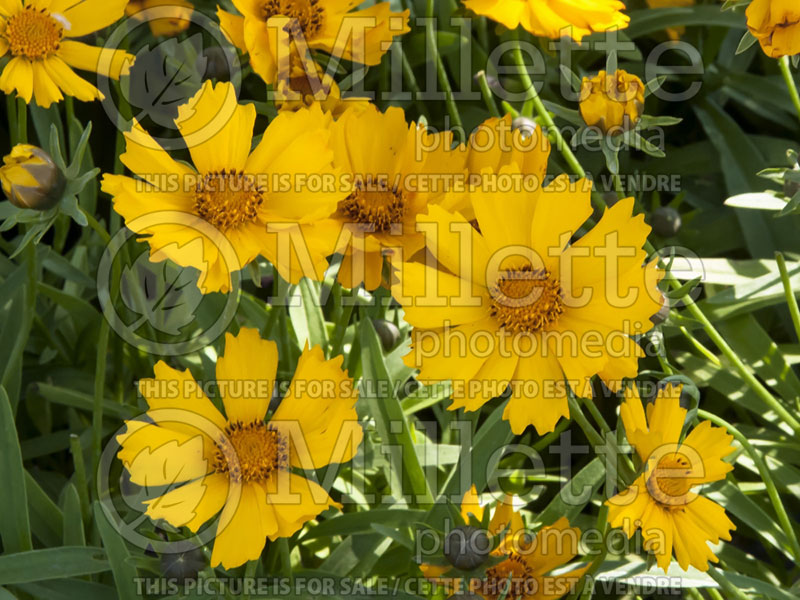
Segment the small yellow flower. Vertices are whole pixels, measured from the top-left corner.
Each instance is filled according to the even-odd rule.
[[[646,549],[656,554],[658,566],[667,572],[673,551],[681,568],[686,570],[690,565],[702,571],[708,570],[708,561],[718,562],[706,542],[718,543],[720,539],[731,540],[729,531],[736,529],[721,506],[690,490],[695,486],[723,479],[734,467],[722,459],[736,449],[730,444],[733,438],[723,429],[704,421],[681,440],[681,435],[687,411],[680,406],[681,387],[670,385],[659,393],[654,404],[648,405],[646,414],[636,389],[628,390],[620,411],[627,437],[645,466],[645,470],[629,488],[608,501],[609,510],[608,521],[614,527],[621,527],[629,538],[638,529],[642,530]]]
[[[307,479],[296,470],[318,469],[335,462],[347,462],[354,457],[363,435],[354,407],[356,399],[352,380],[341,370],[342,356],[326,361],[319,346],[302,353],[288,392],[269,420],[265,420],[272,393],[278,362],[277,344],[261,339],[256,329],[242,329],[237,337],[227,334],[224,354],[216,363],[216,378],[226,413],[222,415],[187,371],[178,371],[159,361],[155,367],[155,379],[140,380],[140,389],[148,404],[147,421],[127,420],[127,432],[117,437],[121,447],[118,455],[136,485],[172,487],[165,494],[148,500],[146,514],[153,520],[162,519],[176,527],[188,527],[193,533],[219,513],[210,565],[232,568],[259,557],[267,540],[291,536],[327,508],[337,505],[319,485]]]
[[[349,109],[331,125],[331,144],[335,152],[334,165],[349,176],[348,185],[342,186],[347,193],[332,217],[317,226],[320,235],[329,245],[329,254],[337,253],[344,254],[337,278],[345,286],[351,288],[363,283],[371,290],[381,286],[384,255],[402,250],[403,256],[409,257],[424,247],[424,237],[416,228],[416,218],[448,190],[451,179],[463,174],[463,155],[452,151],[452,133],[431,134],[415,123],[407,124],[403,109],[391,107],[384,113],[369,104]]]
[[[514,509],[513,497],[505,495],[495,507],[489,520],[488,533],[493,536],[503,535],[503,539],[491,555],[506,558],[487,569],[484,578],[469,581],[469,592],[487,600],[497,600],[502,597],[511,600],[556,600],[571,592],[589,566],[555,575],[547,574],[572,560],[577,554],[581,531],[576,527],[570,527],[568,520],[563,516],[552,525],[542,527],[535,535],[527,531],[520,513]],[[420,568],[425,576],[444,586],[450,592],[457,590],[463,585],[462,577],[443,577],[449,568],[422,564]],[[464,495],[461,506],[461,515],[467,523],[471,514],[479,521],[483,520],[486,508],[480,504],[474,484]]]
[[[307,247],[300,237],[304,227],[333,214],[343,195],[334,187],[310,189],[309,178],[336,180],[337,175],[332,166],[333,152],[329,146],[331,116],[323,114],[319,106],[281,114],[270,123],[256,148],[250,152],[256,115],[254,105],[238,105],[232,83],[213,85],[207,81],[196,95],[178,109],[177,125],[188,147],[195,168],[170,157],[138,124],[126,135],[127,149],[120,159],[139,179],[118,175],[104,175],[101,189],[113,197],[114,208],[135,232],[147,237],[153,261],[168,258],[179,265],[200,270],[199,286],[204,293],[230,290],[232,273],[241,269],[261,253],[270,260],[283,278],[296,284],[303,275],[321,279],[327,266],[326,255]],[[149,222],[145,217],[161,211],[172,211],[186,216],[180,223]],[[228,247],[236,252],[231,258]]]
[[[642,249],[650,230],[642,215],[633,215],[633,198],[622,200],[606,210],[595,227],[575,241],[575,235],[592,213],[590,198],[591,185],[584,180],[571,184],[567,176],[560,176],[544,189],[537,180],[530,180],[531,190],[524,188],[528,179],[512,164],[471,194],[476,219],[474,226],[457,213],[450,213],[435,205],[416,220],[427,231],[426,247],[441,267],[411,262],[400,264],[392,291],[413,328],[411,353],[406,357],[406,365],[420,369],[420,382],[453,381],[453,403],[447,408],[474,411],[510,387],[510,396],[503,415],[516,435],[532,424],[540,435],[553,430],[560,417],[569,417],[568,396],[570,389],[583,398],[591,395],[590,378],[597,374],[610,386],[618,389],[621,379],[636,376],[642,350],[632,338],[652,328],[650,317],[661,308],[661,294],[657,286],[662,274]]]
[[[25,0],[1,0],[0,5],[0,59],[8,53],[12,56],[0,75],[0,90],[7,94],[15,92],[28,103],[34,98],[39,106],[46,107],[63,99],[63,93],[84,101],[103,99],[102,93],[94,86],[77,75],[72,68],[90,71],[115,79],[126,73],[132,64],[134,57],[124,51],[100,48],[72,39],[83,37],[110,25],[123,16],[127,0]]]
[[[755,0],[746,8],[747,25],[750,31],[758,40],[764,52],[769,56],[775,58],[800,54],[800,4],[794,0]]]
[[[623,70],[618,70],[612,75],[601,70],[594,78],[583,78],[580,100],[580,112],[586,124],[591,127],[597,127],[606,134],[617,135],[634,128],[641,118],[644,108],[644,97],[645,86],[640,78]]]
[[[193,4],[186,0],[130,0],[124,12],[135,19],[143,18],[139,13],[146,10],[156,8],[158,9],[158,18],[149,18],[148,25],[153,36],[158,37],[168,37],[175,36],[187,29],[191,23],[190,19],[193,11]]]
[[[391,12],[390,2],[381,2],[360,10],[350,11],[362,2],[358,0],[234,0],[234,4],[241,16],[218,9],[218,14],[223,32],[239,49],[249,54],[253,70],[269,84],[273,84],[279,77],[278,66],[283,51],[299,52],[304,55],[306,49],[322,51],[335,57],[370,66],[379,64],[394,37],[410,31],[408,24],[409,10],[399,13]]]
[[[19,208],[41,210],[48,210],[57,204],[61,198],[66,182],[64,175],[45,151],[38,147],[27,144],[17,144],[3,160],[4,164],[0,169],[0,183],[4,192],[12,204]]]
[[[592,33],[627,27],[630,19],[620,11],[625,10],[625,4],[618,0],[463,0],[466,7],[478,14],[486,16],[513,30],[520,25],[533,35],[555,39],[567,36],[577,41]]]

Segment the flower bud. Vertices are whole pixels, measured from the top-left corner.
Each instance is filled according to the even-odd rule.
[[[182,583],[189,579],[194,579],[197,575],[206,565],[206,560],[201,548],[195,548],[184,552],[167,554],[161,555],[159,560],[163,575],[169,579],[175,579]]]
[[[800,54],[800,13],[798,7],[797,0],[753,0],[746,10],[747,24],[749,31],[759,42],[763,50],[769,57],[776,58]]]
[[[680,229],[682,223],[680,213],[672,207],[667,206],[663,206],[656,209],[653,213],[652,222],[653,230],[659,235],[663,237],[671,237],[677,235]]]
[[[388,352],[396,347],[401,338],[401,334],[400,331],[394,323],[383,319],[373,319],[373,325],[380,340],[384,351]]]
[[[601,70],[596,77],[583,79],[580,97],[580,113],[588,127],[597,127],[605,134],[618,135],[634,128],[641,118],[644,108],[644,84],[638,77],[618,69],[613,75]]]
[[[478,567],[486,561],[491,551],[492,544],[486,531],[467,525],[454,528],[446,537],[444,553],[446,559],[455,567],[462,570],[469,571]]]
[[[14,206],[25,209],[31,209],[44,211],[54,207],[61,199],[66,183],[65,177],[49,155],[39,147],[27,144],[17,144],[3,160],[4,164],[0,169],[0,183],[5,194]]]

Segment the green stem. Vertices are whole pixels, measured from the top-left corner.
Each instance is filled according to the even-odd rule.
[[[22,98],[17,97],[17,137],[18,143],[28,143],[27,126],[27,105]]]
[[[686,308],[695,319],[700,322],[705,332],[746,383],[758,396],[768,406],[800,436],[800,421],[787,410],[751,372],[745,364],[717,330],[702,310],[687,294],[683,299]],[[669,277],[669,283],[673,289],[680,289],[681,285],[675,278]],[[645,248],[648,252],[655,251],[649,241]]]
[[[791,285],[784,257],[781,252],[776,252],[775,255],[784,289],[786,299],[789,309],[797,338],[800,340],[800,311],[796,297]]]
[[[401,45],[400,45],[398,50],[401,54],[403,74],[404,80],[411,90],[412,96],[422,116],[429,120],[429,114],[425,102],[421,100],[422,93],[411,65]]]
[[[724,419],[702,409],[698,409],[698,416],[726,429],[741,445],[754,462],[765,485],[769,497],[777,516],[779,522],[789,541],[795,560],[800,561],[800,544],[771,475],[768,467],[761,456],[752,445],[746,436]]]
[[[696,349],[713,364],[718,367],[722,366],[721,361],[694,336],[685,326],[681,325],[679,328],[680,331],[695,348]]]
[[[720,588],[726,591],[726,595],[729,600],[735,599],[738,600],[750,600],[750,597],[745,594],[730,582],[727,577],[713,566],[709,566],[708,574],[720,585]]]
[[[75,485],[80,501],[84,522],[88,522],[90,510],[90,504],[88,488],[88,483],[83,453],[79,436],[75,434],[70,434],[69,445],[73,460]]]
[[[487,78],[485,71],[481,70],[476,75],[485,104],[493,117],[501,117],[500,112],[496,103]]]
[[[798,93],[798,89],[791,71],[790,63],[790,59],[788,56],[784,56],[779,59],[779,66],[796,111],[800,118],[800,93]]]
[[[563,137],[560,130],[555,124],[553,118],[547,110],[533,83],[527,70],[520,46],[519,29],[513,32],[513,40],[512,55],[520,78],[526,91],[528,101],[532,102],[537,114],[546,126],[548,136],[553,139],[557,148],[575,174],[582,178],[586,178],[586,173]]]
[[[111,239],[110,235],[102,225],[96,220],[94,216],[89,213],[81,208],[81,210],[86,218],[90,227],[99,234],[105,244],[110,243]]]
[[[446,106],[452,122],[451,129],[459,133],[460,136],[463,131],[463,126],[462,122],[445,67],[438,50],[436,21],[435,14],[435,0],[427,0],[426,11],[426,35],[430,51],[434,62],[436,66],[439,83],[444,89]]]
[[[11,95],[6,95],[6,102],[10,142],[12,147],[17,144],[19,140],[18,135],[17,112],[17,107],[16,98]]]

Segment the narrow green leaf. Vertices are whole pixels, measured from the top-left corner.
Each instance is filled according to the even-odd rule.
[[[8,585],[79,576],[108,571],[109,567],[104,548],[94,547],[59,547],[35,550],[0,556],[0,585]]]
[[[24,552],[33,549],[28,510],[25,476],[15,422],[8,396],[4,388],[0,385],[0,482],[0,534],[5,552]]]
[[[130,554],[123,538],[118,531],[109,521],[99,502],[95,502],[93,506],[94,521],[97,527],[106,550],[120,600],[139,600],[135,581],[138,576],[136,568],[129,562]]]

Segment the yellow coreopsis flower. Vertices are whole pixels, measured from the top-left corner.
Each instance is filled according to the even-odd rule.
[[[581,531],[576,527],[570,527],[568,519],[563,516],[552,525],[542,527],[535,535],[527,531],[521,515],[514,507],[513,497],[505,495],[494,508],[489,519],[488,533],[493,536],[503,535],[503,539],[491,555],[505,558],[487,569],[484,578],[469,581],[469,592],[487,600],[502,598],[514,600],[557,600],[571,591],[589,567],[583,567],[557,575],[549,574],[574,558],[577,554]],[[481,506],[474,484],[463,496],[461,507],[462,518],[468,523],[471,515],[481,522],[488,507]],[[449,568],[429,565],[420,565],[425,576],[443,585],[450,591],[458,590],[463,582],[462,578],[443,577]]]
[[[116,79],[127,72],[135,58],[124,51],[95,47],[76,40],[110,25],[123,16],[127,0],[16,0],[0,0],[0,59],[9,53],[11,57],[0,75],[0,90],[7,94],[15,92],[28,103],[34,98],[39,106],[46,107],[63,99],[63,93],[83,101],[103,99],[103,95],[95,86],[78,76],[72,69],[92,71],[104,76]]]
[[[758,40],[764,52],[769,56],[775,58],[800,54],[800,5],[794,0],[755,0],[746,8],[747,25],[749,30]]]
[[[144,18],[138,13],[151,9],[158,9],[159,17],[148,19],[148,25],[153,36],[158,37],[162,36],[167,37],[177,35],[187,29],[191,23],[191,17],[193,10],[193,4],[186,0],[130,0],[126,8],[126,14],[136,19]]]
[[[591,185],[585,180],[573,184],[563,175],[544,189],[533,180],[531,190],[524,189],[524,179],[513,164],[473,193],[472,202],[476,218],[475,228],[462,215],[431,206],[427,215],[416,219],[427,228],[427,248],[442,267],[407,262],[398,269],[392,293],[405,310],[405,320],[413,326],[411,351],[405,363],[420,370],[420,381],[453,381],[452,409],[475,410],[510,387],[510,396],[503,415],[516,435],[532,424],[540,435],[553,430],[560,417],[567,417],[569,388],[584,397],[591,395],[590,378],[598,373],[611,388],[618,388],[622,378],[636,376],[642,350],[632,337],[652,328],[650,317],[661,308],[661,294],[657,287],[662,274],[642,249],[650,230],[642,215],[633,215],[633,198],[622,200],[606,211],[596,226],[576,241],[569,243],[592,213],[590,198]]]
[[[330,506],[338,506],[319,485],[295,471],[317,469],[335,462],[348,462],[355,454],[363,435],[354,406],[356,398],[352,382],[341,369],[342,356],[326,361],[319,346],[303,352],[288,391],[269,420],[265,420],[274,384],[278,361],[277,344],[260,338],[257,329],[242,329],[238,336],[226,335],[225,352],[216,365],[216,384],[221,393],[226,415],[222,415],[187,371],[176,370],[159,361],[155,367],[155,379],[140,380],[140,390],[148,404],[147,421],[127,421],[127,432],[117,437],[121,447],[118,455],[136,485],[172,487],[168,492],[147,501],[146,514],[153,520],[162,519],[176,527],[186,526],[194,533],[219,513],[210,565],[232,568],[259,557],[267,540],[290,536]]]
[[[18,208],[40,210],[48,210],[57,204],[61,198],[66,182],[64,175],[46,152],[40,148],[29,144],[18,144],[13,147],[11,152],[3,158],[3,164],[0,168],[0,185],[11,203]]]
[[[256,113],[254,105],[238,105],[233,84],[206,82],[198,93],[179,109],[176,123],[188,147],[195,168],[173,159],[138,125],[126,134],[127,149],[120,159],[139,179],[118,175],[104,175],[101,188],[113,197],[114,209],[123,216],[128,227],[147,238],[153,260],[168,258],[179,265],[200,270],[199,286],[204,293],[230,290],[231,274],[243,268],[260,253],[270,260],[283,278],[296,284],[303,275],[321,279],[327,266],[326,255],[308,248],[302,239],[306,225],[331,215],[344,195],[337,191],[337,173],[332,166],[333,152],[329,146],[331,116],[323,113],[319,106],[281,114],[270,123],[256,148],[250,152]],[[156,218],[158,211],[172,211],[163,223]],[[309,189],[312,179],[326,186]]]
[[[336,214],[316,227],[323,242],[328,244],[329,254],[338,253],[343,255],[338,277],[343,285],[351,288],[363,283],[371,291],[382,283],[383,256],[401,250],[406,258],[424,247],[424,237],[416,228],[416,217],[426,211],[429,204],[443,195],[463,173],[463,154],[451,151],[452,134],[448,132],[433,134],[414,123],[406,123],[403,109],[392,107],[382,113],[372,104],[348,110],[331,125],[331,144],[335,152],[334,165],[349,176],[343,187],[348,194],[339,204]]]
[[[463,0],[466,7],[480,15],[484,15],[513,30],[520,26],[534,35],[554,39],[566,36],[578,41],[594,32],[600,32],[627,27],[630,19],[620,11],[625,10],[625,4],[618,0]]]
[[[234,5],[242,15],[235,15],[218,8],[218,14],[223,32],[239,49],[249,54],[253,70],[269,84],[273,84],[281,75],[278,68],[282,52],[299,52],[303,56],[306,50],[318,50],[339,58],[370,66],[378,64],[394,37],[408,32],[409,10],[399,13],[392,12],[387,1],[356,11],[351,10],[360,4],[361,0],[234,0]]]
[[[606,134],[617,135],[634,128],[641,118],[644,108],[645,94],[645,86],[640,78],[623,70],[618,70],[612,75],[602,71],[592,78],[584,77],[582,84],[579,109],[586,124],[591,127],[597,127]]]
[[[680,442],[687,410],[680,406],[680,386],[669,385],[659,393],[654,403],[647,406],[646,414],[636,389],[628,390],[620,411],[627,437],[645,466],[645,470],[630,487],[607,502],[609,508],[608,521],[614,527],[622,527],[629,538],[640,528],[647,548],[657,556],[657,565],[667,572],[673,552],[681,568],[686,570],[690,565],[702,571],[708,570],[708,561],[717,562],[717,558],[707,546],[707,542],[717,543],[722,539],[730,541],[730,530],[736,529],[720,505],[692,491],[695,486],[723,479],[734,467],[722,459],[735,450],[731,443],[733,437],[724,430],[705,421],[696,427]]]

